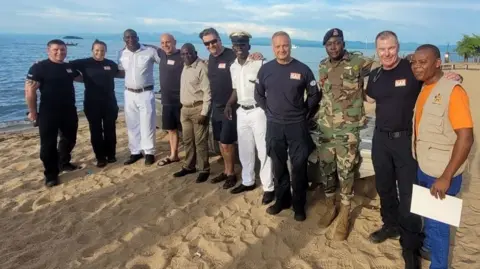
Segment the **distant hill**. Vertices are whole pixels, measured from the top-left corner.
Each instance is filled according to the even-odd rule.
[[[176,31],[168,31],[175,36],[176,40],[180,43],[202,43],[197,33],[184,33]],[[356,50],[363,49],[374,49],[375,45],[373,42],[353,41],[346,40],[346,48]],[[314,41],[315,40],[292,39],[292,43],[299,47],[323,47],[322,40]],[[99,34],[84,33],[80,34],[85,38],[96,38],[117,40],[122,37],[122,33],[114,34]],[[149,33],[145,32],[138,32],[141,41],[159,41],[160,32]],[[268,37],[254,37],[251,41],[251,45],[268,46],[271,44],[271,39]],[[401,51],[413,51],[421,44],[412,42],[401,43]],[[439,47],[440,51],[446,51],[448,46],[448,51],[454,51],[455,47],[454,45],[434,44]],[[230,40],[227,34],[223,33],[219,33],[221,38],[225,44],[229,44]]]
[[[82,37],[76,36],[64,36],[63,39],[84,39]]]

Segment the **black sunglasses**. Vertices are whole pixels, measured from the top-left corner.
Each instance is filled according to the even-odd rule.
[[[218,41],[217,39],[213,39],[213,40],[207,42],[203,42],[203,44],[207,47],[210,45],[216,44]]]

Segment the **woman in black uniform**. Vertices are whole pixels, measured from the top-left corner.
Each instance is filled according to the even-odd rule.
[[[97,167],[105,167],[108,163],[112,163],[116,161],[116,121],[119,109],[117,103],[114,90],[114,79],[118,73],[118,66],[115,62],[105,58],[107,46],[103,41],[95,40],[92,45],[92,57],[88,58],[75,60],[70,62],[82,75],[85,86],[84,105],[84,111],[89,123],[91,138],[91,142],[97,161]]]

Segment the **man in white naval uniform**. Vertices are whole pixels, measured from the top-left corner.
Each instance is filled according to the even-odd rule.
[[[131,154],[129,158],[124,164],[129,165],[134,163],[143,157],[142,150],[145,155],[145,165],[150,165],[154,163],[156,126],[156,117],[153,69],[155,61],[158,65],[161,60],[157,52],[154,48],[142,46],[139,42],[138,34],[133,30],[129,29],[124,32],[123,39],[126,45],[124,49],[119,52],[118,61],[119,70],[125,75],[125,115],[128,134],[129,147]]]
[[[225,110],[225,115],[228,119],[232,119],[232,109],[239,108],[236,110],[237,116],[237,126],[238,140],[239,158],[242,165],[242,183],[231,191],[232,194],[240,193],[255,189],[255,174],[254,170],[256,158],[255,153],[256,147],[260,164],[260,177],[264,192],[262,203],[267,204],[274,200],[274,189],[273,176],[270,157],[267,156],[265,134],[266,136],[266,117],[265,112],[256,102],[254,98],[255,82],[257,78],[257,74],[264,60],[254,60],[248,57],[250,48],[249,41],[251,37],[249,33],[241,31],[233,33],[230,36],[234,51],[237,57],[230,67],[230,71],[232,78],[233,91]]]

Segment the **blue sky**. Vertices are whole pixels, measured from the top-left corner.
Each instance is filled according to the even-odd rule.
[[[297,0],[288,1],[282,0],[143,0],[136,1],[128,0],[16,0],[10,1],[4,0],[0,12],[0,32],[15,33],[34,33],[69,34],[90,32],[95,33],[120,33],[127,28],[132,28],[140,32],[152,32],[175,31],[194,33],[206,27],[212,26],[223,32],[229,33],[234,30],[245,30],[258,37],[262,36],[267,37],[277,30],[285,30],[291,34],[293,38],[315,40],[321,40],[325,32],[330,28],[337,27],[343,29],[346,40],[371,42],[379,31],[388,29],[397,32],[401,42],[429,42],[437,44],[454,43],[465,34],[477,33],[480,22],[480,0],[458,0],[454,1],[440,0]]]

